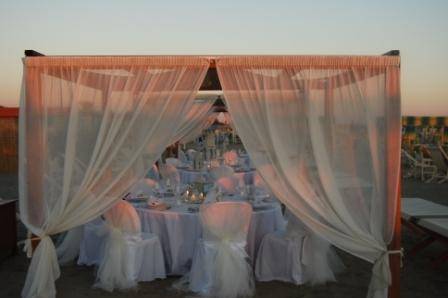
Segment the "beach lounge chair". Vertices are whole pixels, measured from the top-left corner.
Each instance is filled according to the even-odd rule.
[[[440,145],[436,147],[429,147],[427,148],[431,156],[433,163],[436,167],[437,169],[435,173],[432,178],[428,181],[427,182],[438,179],[440,179],[436,182],[441,183],[448,181],[448,155]]]
[[[431,164],[431,160],[426,158],[422,158],[418,160],[409,153],[406,150],[402,149],[402,155],[406,162],[409,166],[404,175],[405,178],[412,177],[420,177],[421,180],[424,181],[429,177],[428,179],[432,179],[435,174],[437,170],[436,166]]]
[[[401,217],[403,225],[409,228],[418,234],[423,236],[422,240],[411,249],[409,253],[412,256],[434,242],[437,241],[448,245],[448,206],[441,205],[430,201],[419,198],[403,198],[401,208]],[[443,261],[448,260],[448,249],[447,251],[433,260],[433,266],[438,266]]]

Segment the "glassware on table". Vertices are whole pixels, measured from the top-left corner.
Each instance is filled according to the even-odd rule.
[[[223,201],[222,198],[223,200],[223,195],[221,186],[219,186],[217,187],[216,200],[217,202],[222,201]]]
[[[246,190],[246,193],[248,201],[255,201],[256,199],[255,190],[255,186],[252,184],[250,184],[245,186]]]
[[[174,188],[174,192],[176,200],[176,204],[178,205],[182,205],[182,199],[181,194],[182,194],[181,190],[181,186],[180,184],[176,184]]]

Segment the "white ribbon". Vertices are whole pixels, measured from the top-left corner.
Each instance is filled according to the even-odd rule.
[[[252,270],[249,263],[245,260],[249,258],[245,250],[246,241],[236,241],[226,237],[219,240],[213,241],[208,240],[204,241],[204,245],[216,248],[216,254],[214,260],[214,267],[212,279],[212,292],[208,293],[211,296],[216,297],[235,298],[239,296],[252,296],[254,289],[254,283]]]
[[[389,261],[389,254],[400,254],[402,260],[403,256],[403,250],[401,249],[399,250],[393,250],[385,251],[375,262],[372,271],[372,277],[369,286],[367,298],[380,298],[387,297],[387,292],[388,288],[391,284],[392,279],[391,276]],[[401,266],[402,262],[401,260]]]
[[[118,228],[109,224],[107,225],[109,233],[103,248],[103,256],[98,268],[96,281],[94,286],[110,292],[117,288],[122,290],[136,287],[137,283],[136,278],[128,273],[127,268],[127,261],[128,263],[125,234]]]

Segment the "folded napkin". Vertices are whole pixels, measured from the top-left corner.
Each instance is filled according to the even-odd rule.
[[[148,202],[148,207],[151,209],[162,211],[166,210],[170,208],[170,206],[164,202],[163,202],[159,200],[152,200]]]
[[[136,199],[147,199],[148,197],[148,195],[142,192],[138,192],[134,197]]]

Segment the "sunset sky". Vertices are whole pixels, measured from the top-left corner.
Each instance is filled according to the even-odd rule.
[[[85,0],[69,1],[38,1],[0,0],[0,105],[18,106],[22,69],[21,58],[25,49],[33,49],[48,55],[129,54],[151,55],[156,54],[359,54],[380,54],[392,49],[400,49],[402,57],[402,103],[404,115],[423,115],[448,116],[448,0],[392,0],[298,1],[245,1],[241,0],[201,1],[111,1],[89,1]]]

